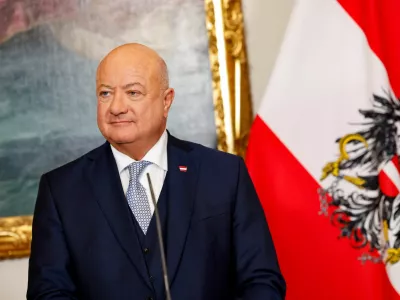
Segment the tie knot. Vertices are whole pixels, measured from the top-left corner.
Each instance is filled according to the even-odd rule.
[[[151,162],[147,161],[138,161],[132,163],[128,166],[130,174],[131,179],[136,180],[138,180],[139,176],[148,165],[152,164]]]

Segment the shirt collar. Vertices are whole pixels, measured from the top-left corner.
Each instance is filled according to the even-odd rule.
[[[148,161],[156,165],[165,171],[169,170],[168,169],[167,153],[167,149],[168,135],[166,129],[157,142],[145,155],[142,160]],[[118,168],[119,174],[132,163],[136,161],[127,155],[119,151],[111,145],[111,149],[113,153]]]

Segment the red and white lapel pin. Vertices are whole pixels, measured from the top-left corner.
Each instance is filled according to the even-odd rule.
[[[187,172],[187,168],[188,170],[187,166],[179,166],[179,170],[182,172]]]

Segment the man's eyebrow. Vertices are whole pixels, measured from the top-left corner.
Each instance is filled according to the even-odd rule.
[[[139,85],[143,87],[145,86],[139,82],[131,82],[133,83],[129,83],[125,85],[121,88],[126,89],[127,89],[132,87],[136,85]]]
[[[115,88],[111,86],[106,84],[102,84],[98,87],[104,87],[109,89],[113,89]]]

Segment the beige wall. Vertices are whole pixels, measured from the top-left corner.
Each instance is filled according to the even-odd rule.
[[[28,259],[20,259],[16,260],[9,260],[0,262],[0,300],[18,300],[25,299],[25,296],[27,284],[27,273]]]
[[[251,85],[254,111],[256,112],[263,94],[273,67],[276,57],[278,53],[293,4],[294,0],[242,0],[245,17],[246,35],[250,69]],[[15,260],[0,262],[0,299],[5,300],[16,300],[25,299],[26,288],[27,284],[27,271],[28,259]]]
[[[244,12],[247,49],[249,59],[251,87],[254,113],[256,113],[277,57],[284,34],[292,9],[295,0],[242,0],[242,3]]]

